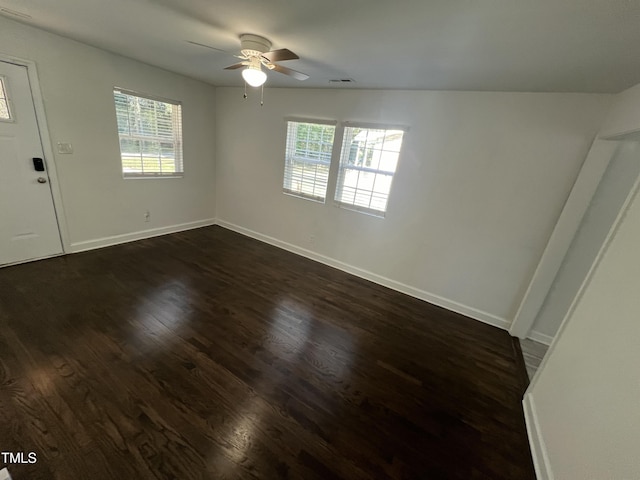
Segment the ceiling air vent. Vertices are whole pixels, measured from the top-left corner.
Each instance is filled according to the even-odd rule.
[[[355,80],[351,78],[343,78],[339,79],[333,79],[329,80],[329,83],[334,84],[340,84],[351,83],[355,83]]]

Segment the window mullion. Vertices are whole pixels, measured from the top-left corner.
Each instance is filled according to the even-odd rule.
[[[335,130],[333,146],[330,165],[329,168],[327,192],[327,198],[331,199],[335,199],[339,173],[339,166],[343,142],[344,128],[343,124],[338,124]]]

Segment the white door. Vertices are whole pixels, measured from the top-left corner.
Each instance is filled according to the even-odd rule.
[[[62,253],[62,245],[48,176],[26,67],[0,61],[0,265],[16,263]],[[34,165],[34,158],[42,159],[42,167]]]

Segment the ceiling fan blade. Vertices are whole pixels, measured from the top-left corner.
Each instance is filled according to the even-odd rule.
[[[235,53],[220,49],[207,45],[196,42],[191,41],[187,41],[187,43],[198,46],[206,48],[223,53],[234,56],[234,57],[245,60],[248,58],[244,56],[236,53]]]
[[[308,79],[309,75],[303,73],[280,65],[275,64],[273,70],[277,71],[278,72],[292,77],[302,81]]]
[[[281,49],[262,53],[261,55],[266,58],[271,62],[275,62],[288,60],[299,59],[299,56],[293,52],[287,49]]]
[[[192,41],[187,41],[187,43],[198,46],[206,48],[224,53],[232,55],[236,55],[234,53],[207,45]]]
[[[248,63],[244,62],[242,62],[228,66],[223,69],[227,70],[234,70],[242,67],[246,65]]]

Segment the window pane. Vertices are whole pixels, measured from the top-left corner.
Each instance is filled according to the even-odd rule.
[[[10,119],[10,118],[7,101],[4,99],[0,99],[0,119],[6,119],[6,120]]]
[[[160,148],[159,142],[151,141],[142,141],[142,158],[143,168],[144,172],[154,172],[161,173],[160,156],[159,152]]]
[[[179,175],[183,174],[182,159],[181,114],[181,105],[161,101],[132,94],[118,90],[114,90],[114,98],[120,145],[122,168],[124,176],[148,176]]]
[[[140,141],[121,137],[120,142],[121,153],[122,161],[123,173],[142,173],[141,152],[141,148]]]
[[[173,143],[165,142],[161,144],[161,167],[163,173],[170,173],[177,170],[176,163],[175,149]]]
[[[0,76],[0,120],[11,120],[11,113],[10,115],[8,100],[3,78]]]
[[[383,214],[386,210],[393,177],[396,170],[404,132],[400,130],[374,129],[354,127],[345,128],[335,200],[341,204],[376,214]]]
[[[285,154],[285,162],[283,192],[306,198],[321,201],[325,200],[335,130],[334,126],[320,124],[299,122],[287,122],[287,140]]]
[[[387,195],[390,193],[392,176],[390,175],[384,175],[378,174],[380,175],[376,175],[373,191],[380,194]]]

